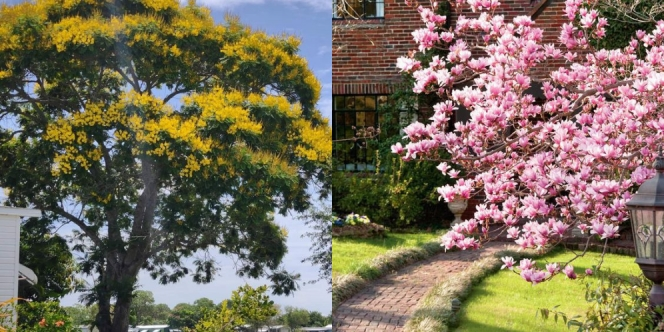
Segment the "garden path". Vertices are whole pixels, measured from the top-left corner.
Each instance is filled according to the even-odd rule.
[[[451,278],[457,273],[468,267],[475,261],[506,248],[507,243],[493,242],[486,244],[481,250],[442,252],[422,261],[412,264],[384,277],[371,282],[362,290],[349,299],[343,302],[336,310],[333,316],[334,331],[372,332],[393,331],[402,331],[407,320],[416,308],[419,301],[423,299],[432,287],[446,278]]]

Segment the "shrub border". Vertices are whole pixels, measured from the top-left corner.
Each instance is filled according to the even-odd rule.
[[[337,276],[333,278],[332,295],[332,309],[333,313],[341,303],[354,295],[364,288],[368,282],[381,278],[391,272],[399,269],[418,261],[423,260],[443,251],[443,248],[438,240],[429,242],[417,247],[399,248],[393,249],[372,259],[368,264],[363,264],[356,272]]]

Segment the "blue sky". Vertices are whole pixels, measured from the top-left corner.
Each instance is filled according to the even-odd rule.
[[[284,33],[294,35],[301,39],[300,55],[306,58],[310,66],[323,86],[318,108],[326,117],[331,118],[331,15],[330,10],[331,4],[329,0],[198,0],[197,3],[211,9],[213,16],[217,22],[222,22],[224,17],[228,13],[238,16],[241,22],[255,29],[259,29],[271,34],[280,34]],[[157,303],[164,303],[172,307],[179,303],[190,303],[205,296],[217,303],[230,297],[231,291],[246,283],[257,286],[267,283],[266,281],[239,278],[234,273],[232,260],[219,256],[222,267],[221,273],[211,284],[201,285],[193,283],[189,278],[176,284],[160,285],[143,272],[139,277],[140,289],[152,291]],[[309,255],[310,239],[300,237],[307,231],[307,227],[293,215],[285,216],[276,215],[276,221],[289,230],[288,246],[289,251],[284,260],[286,270],[300,272],[303,281],[316,279],[318,268],[300,261]],[[282,306],[293,306],[318,311],[326,315],[331,312],[331,294],[326,292],[327,283],[321,282],[311,285],[301,285],[301,289],[290,297],[272,296],[273,301]],[[61,301],[64,306],[72,305],[78,302],[79,294],[70,294]],[[19,0],[0,0],[8,4],[20,2]],[[65,227],[60,231],[68,231]]]

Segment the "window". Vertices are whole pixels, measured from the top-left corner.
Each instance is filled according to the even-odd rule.
[[[387,102],[387,96],[383,95],[335,95],[333,101],[333,126],[334,156],[339,164],[337,169],[352,171],[375,170],[375,156],[376,150],[371,145],[367,145],[365,140],[360,139],[356,140],[352,139],[356,136],[356,131],[373,127],[374,129],[379,127],[379,116],[377,110]]]
[[[384,17],[384,0],[333,0],[333,18],[337,19],[358,18],[362,19],[379,18]]]

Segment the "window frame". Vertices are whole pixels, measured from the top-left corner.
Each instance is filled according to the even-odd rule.
[[[358,17],[346,16],[336,16],[340,12],[339,7],[344,5],[345,3],[348,7],[347,1],[354,1],[352,0],[333,0],[332,17],[333,20],[351,20],[355,19],[364,20],[368,20],[385,19],[385,0],[355,0],[362,3],[362,12],[357,14]],[[370,17],[366,17],[367,9],[367,4],[371,4],[375,5],[375,16]]]
[[[332,136],[333,142],[341,139],[348,140],[354,138],[355,130],[352,137],[348,137],[346,127],[367,128],[372,126],[376,129],[380,127],[380,119],[379,109],[388,102],[389,95],[385,94],[340,94],[338,95],[333,95],[332,106]],[[333,158],[341,162],[341,166],[336,169],[342,171],[375,171],[375,153],[376,149],[367,149],[367,147],[362,148],[360,140],[356,141],[335,142],[333,150]],[[373,121],[368,121],[371,125],[366,125],[367,119],[365,118],[363,127],[358,125],[358,113],[374,113]],[[351,118],[353,123],[344,123],[342,128],[340,129],[338,118],[339,114],[344,114],[344,118],[343,122],[347,122],[346,118],[347,114],[355,114]],[[359,109],[355,109],[357,105],[356,97],[364,97],[364,106]],[[372,97],[373,101],[373,108],[366,108],[367,97]],[[340,151],[340,147],[344,145],[350,145],[351,143],[356,146],[348,148],[349,152]],[[337,108],[338,103],[336,98],[343,98],[343,108]],[[353,108],[346,107],[349,98],[353,98]],[[339,153],[348,153],[349,158],[340,159]],[[363,155],[360,149],[365,149]],[[357,148],[357,150],[350,152],[350,150]],[[338,131],[343,130],[343,134]]]

